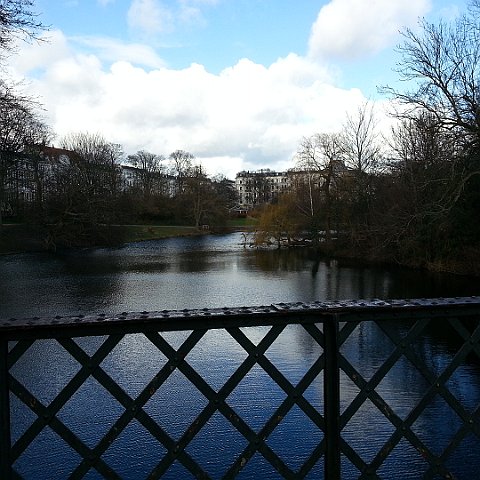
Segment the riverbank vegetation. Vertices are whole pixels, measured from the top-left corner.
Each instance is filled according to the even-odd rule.
[[[405,30],[404,42],[399,48],[401,58],[397,73],[412,90],[402,91],[387,87],[383,90],[391,96],[397,122],[387,136],[378,132],[372,107],[366,103],[355,116],[347,118],[343,129],[337,133],[320,133],[303,139],[297,152],[296,165],[299,172],[297,185],[276,203],[265,208],[260,218],[255,242],[260,245],[267,243],[288,244],[309,243],[330,254],[396,262],[401,264],[480,275],[480,265],[480,88],[480,2],[473,1],[467,14],[450,23],[431,24],[423,20],[418,31]]]
[[[110,225],[108,226],[99,226],[96,236],[100,245],[116,246],[127,243],[176,237],[189,236],[209,233],[190,226],[148,225]],[[45,227],[40,225],[24,224],[4,224],[0,238],[0,254],[40,251],[48,249],[55,250],[57,245],[47,245],[49,231]],[[63,244],[59,244],[58,247],[66,246]]]
[[[182,151],[173,152],[168,159],[143,151],[128,159],[135,166],[138,157],[149,157],[149,164],[141,167],[132,167],[134,179],[124,179],[118,161],[122,153],[119,147],[108,142],[98,135],[83,133],[69,136],[59,149],[37,146],[30,148],[28,152],[4,153],[1,157],[10,173],[18,166],[18,171],[22,171],[22,162],[28,161],[30,167],[26,172],[34,176],[35,190],[34,199],[12,197],[7,204],[15,212],[6,219],[32,226],[32,235],[40,234],[45,248],[54,250],[58,247],[72,247],[116,244],[133,239],[161,238],[190,231],[200,232],[224,230],[230,221],[230,209],[235,206],[236,199],[232,183],[224,177],[209,177],[190,153]],[[173,158],[183,157],[182,170],[177,170]],[[0,219],[0,235],[5,235],[7,230]]]

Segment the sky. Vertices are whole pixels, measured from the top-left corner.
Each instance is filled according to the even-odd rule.
[[[58,146],[65,135],[83,132],[100,134],[108,141],[121,144],[126,156],[143,150],[166,156],[178,149],[190,151],[211,175],[222,174],[233,179],[238,171],[266,168],[280,171],[294,166],[294,156],[302,138],[313,134],[339,131],[349,115],[354,115],[359,106],[369,101],[376,105],[379,122],[389,122],[384,116],[388,100],[379,93],[378,86],[397,85],[398,77],[394,70],[399,58],[395,48],[401,41],[400,31],[406,28],[417,29],[420,17],[433,21],[453,19],[466,9],[466,0],[85,0],[35,0],[35,9],[43,23],[50,26],[44,42],[19,45],[17,53],[8,60],[9,74],[16,79],[25,79],[24,89],[43,103],[45,121],[57,135],[54,142]]]

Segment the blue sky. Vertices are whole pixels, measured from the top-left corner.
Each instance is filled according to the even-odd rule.
[[[186,68],[193,62],[203,64],[209,71],[216,73],[245,57],[265,65],[273,63],[278,57],[287,55],[291,52],[306,53],[310,27],[318,12],[321,2],[307,1],[301,2],[301,8],[292,8],[292,0],[218,0],[199,2],[156,1],[134,2],[122,0],[99,1],[95,0],[42,0],[37,2],[38,8],[46,22],[73,36],[106,36],[131,42],[146,43],[154,47],[170,68]],[[146,10],[161,9],[159,15],[160,19],[158,26],[142,27],[140,21],[135,23],[132,19],[135,4],[143,4]],[[160,17],[163,12],[165,20]]]
[[[293,157],[301,138],[318,132],[339,130],[347,115],[368,99],[375,102],[382,111],[386,101],[377,91],[377,86],[396,83],[394,46],[400,41],[399,30],[406,26],[416,28],[419,17],[451,19],[466,9],[464,0],[246,0],[37,0],[35,4],[43,22],[51,26],[47,43],[20,46],[19,54],[9,60],[12,76],[26,79],[29,91],[41,98],[46,110],[46,119],[60,138],[69,133],[88,131],[101,134],[108,140],[122,144],[127,154],[143,149],[165,155],[178,148],[191,151],[211,174],[222,173],[232,177],[237,170],[263,168],[283,169],[293,166]]]

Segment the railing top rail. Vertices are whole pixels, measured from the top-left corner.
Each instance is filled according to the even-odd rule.
[[[271,325],[281,323],[320,323],[333,316],[344,321],[364,319],[370,316],[377,321],[383,318],[401,318],[417,311],[428,311],[429,316],[442,314],[442,312],[455,310],[467,314],[480,309],[480,296],[465,297],[417,299],[369,300],[361,300],[313,302],[278,303],[264,306],[234,307],[133,312],[124,312],[112,315],[108,314],[42,317],[0,319],[0,336],[10,339],[28,337],[44,338],[48,337],[90,335],[110,333],[116,330],[133,333],[139,331],[154,330],[158,331],[191,330],[197,328],[225,328],[239,326]]]

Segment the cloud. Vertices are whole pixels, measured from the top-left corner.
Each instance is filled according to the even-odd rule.
[[[397,0],[332,0],[322,8],[312,28],[309,43],[309,56],[318,59],[336,59],[345,60],[362,58],[374,54],[395,43],[399,32],[403,27],[415,25],[420,17],[426,14],[431,9],[431,0],[417,0],[413,1]]]
[[[154,35],[171,31],[173,27],[173,15],[170,9],[166,7],[163,3],[158,0],[133,0],[127,14],[128,25],[135,30],[139,30],[148,35]]]
[[[136,43],[129,43],[108,37],[90,36],[85,37],[76,37],[70,40],[80,45],[85,46],[95,51],[99,58],[109,63],[120,60],[130,62],[136,65],[140,65],[151,68],[158,68],[163,67],[165,63],[152,47],[144,44]]]
[[[40,43],[34,43],[27,45],[20,41],[14,49],[19,53],[11,58],[10,63],[14,66],[14,70],[13,74],[18,73],[21,79],[27,72],[31,75],[37,69],[44,69],[46,65],[50,65],[63,58],[67,58],[72,53],[67,39],[61,31],[57,30],[53,30],[43,37],[44,42]]]
[[[127,16],[128,23],[131,28],[151,37],[160,34],[164,34],[172,32],[182,25],[186,25],[205,26],[206,21],[202,11],[207,7],[212,7],[218,4],[221,0],[177,0],[172,2],[168,5],[161,0],[133,0],[130,6]]]
[[[302,137],[318,132],[335,131],[341,127],[347,110],[353,111],[366,100],[358,89],[344,90],[334,85],[328,71],[317,63],[294,54],[279,59],[269,66],[263,66],[245,58],[217,74],[210,73],[201,65],[195,63],[184,69],[176,70],[162,66],[148,69],[128,61],[118,51],[119,59],[106,65],[98,55],[74,52],[71,42],[56,31],[48,45],[25,45],[12,66],[18,76],[31,77],[31,91],[40,97],[46,109],[47,121],[59,137],[74,132],[85,131],[102,134],[108,140],[122,145],[127,155],[141,149],[168,156],[175,149],[186,149],[200,159],[210,174],[221,172],[231,177],[239,170],[266,167],[280,169],[293,165],[292,159]],[[117,49],[110,48],[112,55]]]
[[[202,11],[204,7],[210,7],[218,4],[220,0],[179,0],[179,11],[178,15],[181,22],[190,24],[205,25],[205,20]]]

